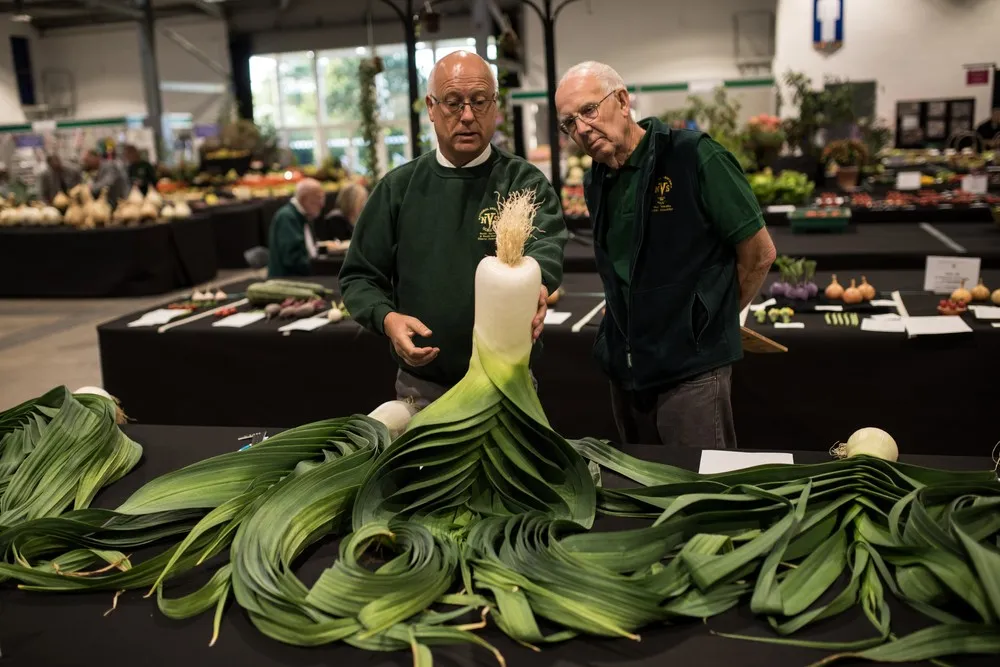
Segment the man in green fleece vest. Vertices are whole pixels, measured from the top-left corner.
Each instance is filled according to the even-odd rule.
[[[730,399],[731,364],[743,357],[738,313],[756,296],[776,255],[754,195],[736,159],[706,133],[667,127],[657,119],[633,120],[629,94],[621,77],[610,66],[590,61],[569,69],[558,86],[556,101],[561,130],[593,158],[594,167],[585,180],[585,195],[594,227],[595,256],[605,290],[607,310],[595,342],[595,354],[612,383],[612,405],[621,440],[625,443],[657,443],[705,448],[733,448],[737,446]]]
[[[268,249],[269,253],[268,278],[293,277],[307,276],[311,274],[311,259],[316,256],[317,251],[310,225],[311,221],[319,216],[325,204],[325,194],[321,185],[316,179],[306,178],[297,183],[295,196],[275,213],[269,230]]]
[[[459,51],[440,60],[429,77],[426,102],[439,147],[389,172],[375,187],[357,223],[339,278],[343,297],[351,316],[366,328],[391,340],[390,350],[399,367],[396,384],[397,400],[410,400],[420,409],[438,398],[466,374],[472,348],[475,272],[483,256],[496,254],[495,237],[489,225],[499,199],[516,190],[533,190],[539,207],[535,220],[536,232],[525,251],[540,264],[543,285],[532,333],[536,341],[542,330],[547,295],[561,284],[564,246],[568,237],[558,197],[545,176],[536,167],[489,144],[497,123],[497,83],[487,63],[477,55]]]

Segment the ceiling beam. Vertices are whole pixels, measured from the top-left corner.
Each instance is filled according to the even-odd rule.
[[[139,20],[142,16],[142,12],[136,9],[105,0],[84,0],[83,4],[91,8],[108,11],[114,13],[132,20]]]
[[[192,0],[194,6],[214,18],[224,21],[226,18],[225,13],[221,5],[213,3],[207,2],[204,0]]]

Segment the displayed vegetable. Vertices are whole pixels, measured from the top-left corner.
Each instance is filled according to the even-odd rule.
[[[960,282],[960,287],[954,290],[951,295],[951,300],[963,303],[969,303],[972,299],[972,295],[970,291],[964,287],[966,281],[963,277]]]
[[[139,185],[133,185],[127,198],[126,199],[127,203],[137,206],[142,206],[145,200],[138,186]]]
[[[782,307],[779,311],[779,315],[783,323],[790,323],[791,319],[795,314],[793,308],[787,307]]]
[[[280,303],[288,299],[308,301],[317,298],[329,297],[333,291],[317,283],[275,279],[251,284],[247,289],[246,295],[252,305],[263,305],[274,302]]]
[[[192,212],[186,201],[180,199],[174,203],[173,209],[175,218],[182,219],[191,218]]]
[[[857,313],[853,312],[848,313],[840,312],[826,312],[824,318],[827,325],[840,326],[846,326],[859,327],[860,321]]]
[[[108,225],[111,221],[111,207],[107,200],[108,190],[106,187],[101,190],[99,197],[90,206],[88,218],[93,222],[90,226],[101,226]],[[90,192],[86,189],[85,192]]]
[[[804,173],[784,169],[776,178],[769,167],[761,171],[748,176],[751,188],[761,206],[778,205],[803,205],[807,203],[812,195],[815,185]]]
[[[144,201],[158,208],[162,207],[164,204],[164,200],[154,186],[150,186],[148,190]]]
[[[54,206],[47,206],[42,208],[40,214],[42,224],[49,225],[56,225],[62,222],[63,216],[59,209]]]
[[[158,207],[153,203],[149,201],[145,201],[139,209],[139,218],[142,220],[157,220],[160,216],[160,212]]]
[[[978,283],[970,292],[970,294],[973,301],[986,301],[990,299],[990,291],[984,284],[983,279],[981,276]]]
[[[993,291],[991,295],[991,300],[993,304],[1000,306],[1000,288]]]
[[[856,304],[861,303],[864,299],[862,292],[857,288],[855,279],[851,279],[850,286],[846,289],[844,291],[842,298],[845,304]]]
[[[898,448],[896,442],[886,431],[873,427],[865,427],[854,432],[846,443],[839,443],[830,453],[839,458],[852,457],[861,455],[874,457],[889,461],[898,461]]]
[[[768,311],[763,308],[754,311],[755,318],[759,324],[764,324],[768,316]]]
[[[332,322],[340,322],[343,318],[343,312],[339,308],[335,307],[331,307],[327,312],[327,318]]]
[[[326,420],[286,430],[260,443],[186,466],[146,483],[116,508],[7,523],[0,512],[0,577],[48,592],[145,590],[169,618],[187,618],[214,609],[212,644],[231,598],[257,629],[275,640],[302,647],[344,642],[361,649],[412,652],[415,666],[431,665],[431,645],[466,643],[488,650],[502,666],[506,658],[475,631],[490,624],[532,650],[582,635],[637,641],[643,627],[700,622],[743,605],[775,632],[755,637],[715,633],[728,638],[797,645],[796,633],[857,609],[872,623],[871,633],[857,641],[811,641],[808,648],[829,650],[833,660],[905,662],[965,653],[1000,654],[1000,584],[997,580],[1000,484],[994,471],[944,472],[897,462],[898,451],[876,433],[854,433],[837,459],[815,465],[772,465],[708,475],[633,458],[609,443],[592,439],[567,441],[551,429],[530,378],[531,326],[542,281],[538,264],[522,254],[535,211],[531,193],[515,193],[502,202],[494,219],[498,256],[482,259],[475,276],[475,318],[468,372],[458,384],[423,410],[395,400],[366,415]],[[94,438],[70,429],[46,458],[58,475],[37,485],[47,496],[74,498],[81,479],[91,479],[71,462]],[[338,558],[308,585],[297,573],[319,539],[340,540]],[[891,624],[889,594],[928,618],[928,627],[906,636]],[[170,598],[174,581],[198,568],[203,586],[181,598]],[[8,426],[24,423],[23,410],[0,412],[1,461],[6,461]],[[607,531],[593,525],[598,512],[630,518],[629,530]],[[610,489],[601,485],[601,468],[619,477]],[[470,613],[485,620],[469,624]]]
[[[83,226],[85,215],[82,206],[74,201],[68,208],[65,213],[63,219],[64,223],[71,226],[78,227]]]
[[[875,298],[876,294],[875,288],[867,282],[866,276],[862,275],[862,284],[858,288],[864,300],[869,301]]]
[[[272,319],[276,317],[281,313],[282,307],[280,303],[273,302],[269,303],[265,306],[265,315],[268,320]]]
[[[957,301],[953,299],[943,299],[938,302],[937,309],[938,313],[942,315],[959,315],[967,311],[967,302],[963,301]]]
[[[175,210],[173,206],[167,203],[160,211],[160,215],[161,219],[166,220],[170,220],[176,217]]]
[[[64,192],[60,191],[55,196],[52,201],[52,206],[53,206],[61,211],[65,211],[69,207],[71,203],[70,199]]]
[[[772,284],[769,290],[771,296],[781,296],[795,300],[805,300],[815,297],[818,293],[818,287],[813,281],[817,263],[803,258],[797,259],[782,255],[776,259],[774,263],[778,268],[781,275],[781,280]]]
[[[832,275],[831,283],[825,288],[824,293],[827,299],[834,300],[839,300],[843,297],[844,289],[837,280],[836,274]]]

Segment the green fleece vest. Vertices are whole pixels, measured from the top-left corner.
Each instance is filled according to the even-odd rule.
[[[685,130],[671,130],[655,118],[640,122],[650,135],[650,146],[639,170],[630,176],[638,179],[631,274],[627,285],[618,275],[607,246],[604,182],[609,168],[596,162],[585,186],[586,200],[594,222],[595,255],[609,306],[595,342],[595,355],[608,376],[623,389],[631,391],[658,390],[742,358],[742,349],[738,318],[739,289],[737,283],[735,250],[707,219],[701,207],[698,174],[698,141],[703,133]]]

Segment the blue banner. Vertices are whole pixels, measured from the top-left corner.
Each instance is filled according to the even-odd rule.
[[[220,127],[216,124],[207,124],[205,125],[195,125],[194,130],[195,136],[199,138],[214,138],[219,136]]]
[[[815,48],[827,48],[833,46],[840,46],[843,41],[843,32],[844,0],[813,0],[813,42]]]
[[[16,148],[44,148],[45,144],[44,137],[36,134],[22,134],[13,136]]]

